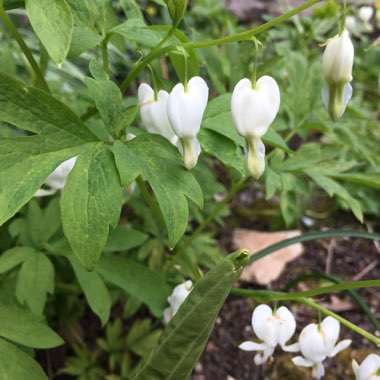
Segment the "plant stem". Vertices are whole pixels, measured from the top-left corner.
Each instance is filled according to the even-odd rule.
[[[50,91],[46,81],[41,71],[39,66],[35,60],[31,52],[27,46],[23,38],[19,33],[12,21],[8,16],[1,2],[0,7],[0,16],[3,21],[8,28],[18,44],[23,52],[37,78],[37,82],[42,89],[50,93]]]
[[[108,42],[107,37],[101,44],[102,57],[103,61],[103,66],[104,70],[108,76],[110,75],[109,62],[107,44],[108,46]]]

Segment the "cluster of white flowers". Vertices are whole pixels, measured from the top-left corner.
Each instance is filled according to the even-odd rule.
[[[301,352],[302,356],[294,357],[292,360],[295,365],[299,366],[312,368],[312,376],[316,379],[323,377],[325,372],[323,362],[327,358],[332,358],[350,345],[351,340],[344,340],[337,343],[340,331],[340,325],[338,321],[330,316],[325,318],[321,323],[317,324],[313,323],[308,325],[301,331],[298,342],[290,345],[285,345],[294,335],[296,328],[296,321],[289,309],[283,306],[273,311],[268,305],[258,305],[254,311],[252,317],[252,327],[255,334],[260,339],[260,343],[247,341],[239,345],[239,348],[245,351],[254,351],[259,352],[254,356],[254,361],[256,365],[264,364],[272,355],[275,349],[278,344],[284,351],[291,352]],[[380,357],[374,354],[367,357],[360,366],[354,360],[352,364],[357,380],[380,380]]]
[[[153,89],[148,84],[143,83],[139,86],[138,93],[138,99],[140,107],[140,114],[143,123],[148,132],[159,134],[166,138],[173,144],[178,146],[180,151],[184,158],[184,164],[189,171],[196,165],[201,149],[197,136],[208,101],[208,87],[205,81],[199,77],[194,77],[187,83],[186,87],[181,83],[177,84],[170,93],[160,90],[156,96]]]

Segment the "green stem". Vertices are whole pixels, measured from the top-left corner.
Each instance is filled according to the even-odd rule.
[[[159,208],[150,195],[144,181],[140,175],[138,178],[137,176],[136,182],[140,190],[141,194],[145,201],[148,205],[153,213],[154,213],[160,223],[161,222],[164,226],[165,224],[163,217]]]
[[[39,66],[35,60],[31,52],[27,46],[24,40],[11,20],[8,16],[3,7],[2,2],[0,5],[0,16],[3,21],[8,28],[18,44],[23,52],[37,78],[39,84],[41,88],[47,92],[50,92],[49,88],[45,79],[41,71]]]
[[[255,47],[255,55],[253,71],[252,78],[252,88],[255,89],[256,89],[257,75],[257,69],[258,57],[259,49],[258,42],[256,38],[251,39],[253,40]]]
[[[108,47],[107,49],[108,43],[108,39],[106,38],[101,44],[102,58],[103,62],[103,66],[104,70],[109,77],[110,74],[109,64],[108,51]]]
[[[259,291],[255,291],[243,289],[233,289],[231,293],[235,295],[249,297],[255,299],[260,301],[258,302],[272,302],[282,300],[292,301],[304,304],[324,314],[332,317],[339,321],[343,325],[349,328],[358,334],[361,335],[378,346],[380,346],[380,338],[378,338],[340,316],[321,306],[310,298],[296,296],[297,293],[293,294],[289,294],[278,292]]]
[[[148,68],[150,72],[150,75],[153,88],[154,94],[154,101],[157,101],[158,99],[158,90],[157,81],[155,75],[155,74],[151,65],[147,65]]]
[[[286,239],[278,243],[272,245],[264,249],[259,251],[249,258],[247,265],[249,265],[258,260],[278,250],[287,246],[301,242],[328,238],[341,237],[355,237],[374,240],[380,240],[380,234],[363,231],[347,230],[329,230],[325,231],[316,231],[303,234],[290,239]]]

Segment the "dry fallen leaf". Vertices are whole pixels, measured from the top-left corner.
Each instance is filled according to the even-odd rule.
[[[284,248],[261,259],[251,265],[246,267],[242,274],[241,279],[245,281],[254,281],[261,285],[266,285],[275,280],[280,276],[285,267],[287,262],[293,261],[303,253],[303,246],[301,243],[297,243]],[[274,232],[269,233],[250,230],[238,229],[234,231],[233,242],[235,248],[238,249],[244,248],[248,250],[251,256],[260,250],[265,248],[282,240],[294,237],[300,235],[300,230]]]

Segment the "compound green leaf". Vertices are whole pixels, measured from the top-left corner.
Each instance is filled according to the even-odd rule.
[[[199,185],[191,173],[184,168],[178,150],[164,138],[158,135],[150,134],[144,134],[127,143],[126,145],[118,141],[114,145],[113,150],[123,186],[127,186],[138,176],[142,174],[150,184],[156,197],[163,215],[167,229],[170,244],[173,248],[185,232],[188,221],[189,212],[186,197],[194,201],[199,207],[203,207],[203,197],[201,189]]]
[[[0,257],[0,273],[6,272],[14,268],[19,265],[27,259],[32,255],[36,254],[36,252],[33,248],[27,247],[14,247],[4,252]]]
[[[55,347],[63,344],[63,340],[52,330],[45,324],[42,317],[37,316],[29,311],[16,306],[10,306],[0,305],[0,318],[1,322],[0,327],[0,336],[6,339],[22,345],[28,347],[45,349]]]
[[[213,327],[216,318],[231,289],[240,276],[243,267],[248,257],[246,253],[239,251],[224,259],[196,283],[194,287],[164,331],[156,345],[133,376],[131,380],[188,380],[206,344]]]
[[[22,304],[27,304],[32,312],[38,315],[42,315],[46,301],[47,295],[48,293],[53,294],[54,290],[54,268],[48,257],[44,254],[37,252],[30,255],[22,264],[21,268],[18,274],[16,289],[16,294],[18,301]]]
[[[72,249],[84,267],[89,271],[93,269],[106,243],[109,231],[109,225],[116,226],[119,219],[122,202],[122,190],[119,177],[111,151],[102,143],[94,144],[92,151],[79,157],[75,166],[68,177],[67,182],[62,194],[61,203],[61,210],[63,229]]]
[[[49,55],[55,63],[59,65],[65,60],[70,48],[73,30],[73,17],[70,9],[65,0],[26,0],[25,2],[27,13],[33,28],[39,38],[46,49]]]
[[[37,362],[27,354],[12,344],[3,339],[0,338],[0,380],[23,380],[27,379],[40,380],[48,380],[48,378],[43,371]]]

